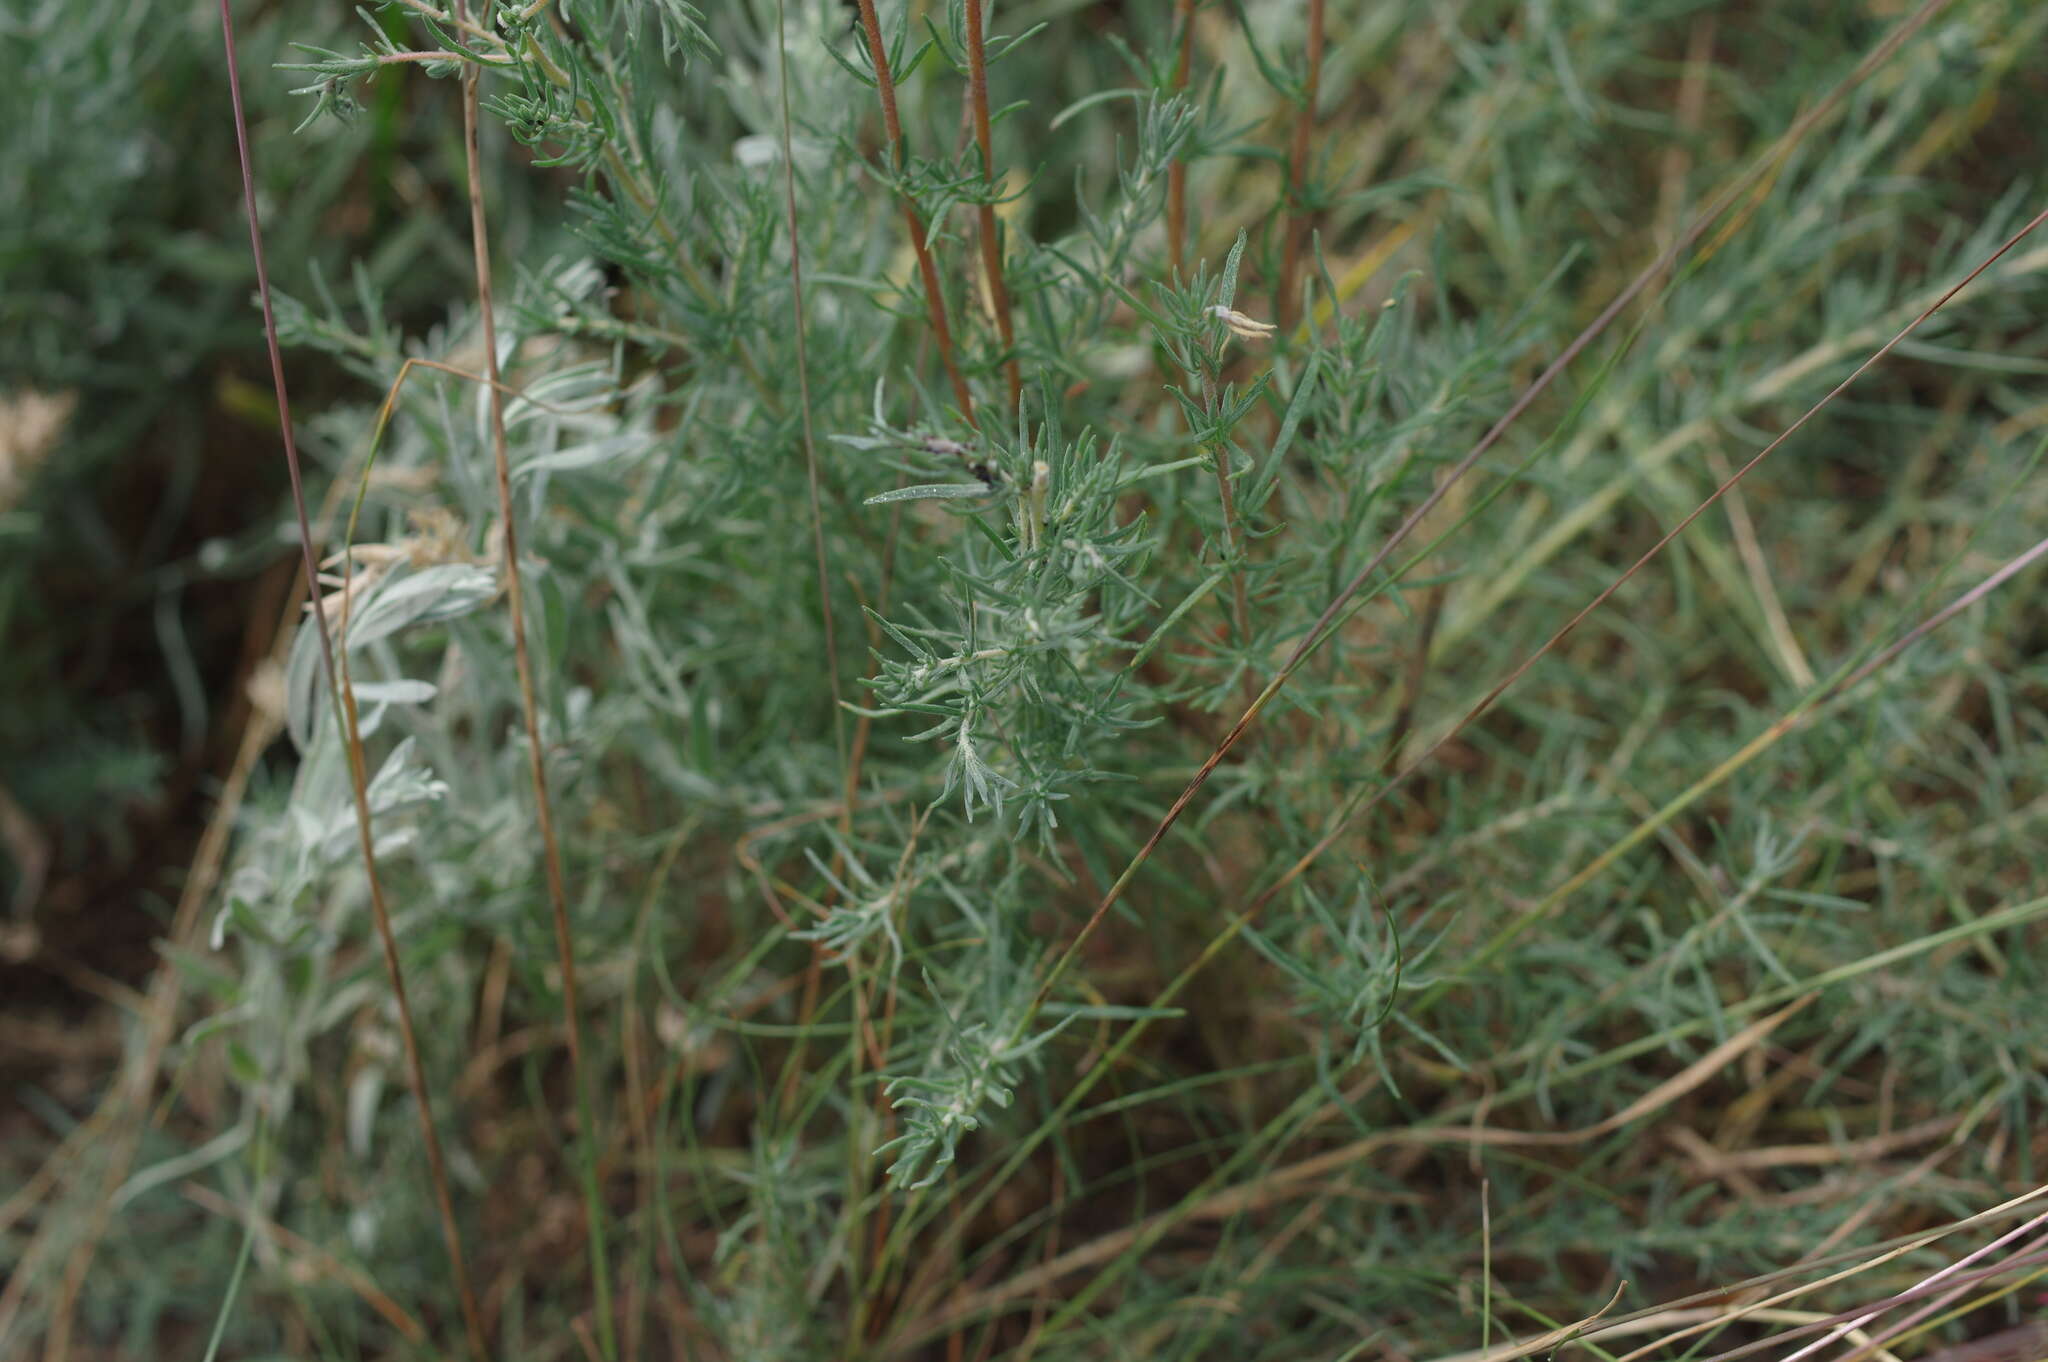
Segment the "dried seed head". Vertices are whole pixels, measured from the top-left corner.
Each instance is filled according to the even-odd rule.
[[[1234,335],[1246,340],[1260,340],[1272,336],[1278,328],[1273,324],[1259,321],[1236,310],[1217,304],[1208,309],[1209,314],[1221,320]]]

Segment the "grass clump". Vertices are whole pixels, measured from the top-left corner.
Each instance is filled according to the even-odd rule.
[[[2040,828],[2041,642],[2023,569],[2041,523],[2037,313],[2048,242],[2025,236],[1927,321],[1915,320],[2025,227],[2034,203],[2009,174],[2043,68],[2034,7],[1983,0],[1896,14],[1861,2],[1737,17],[1714,6],[1059,6],[598,3],[449,7],[385,5],[361,44],[306,51],[295,75],[327,110],[458,76],[491,120],[494,175],[560,186],[560,213],[499,260],[493,322],[469,299],[416,333],[388,326],[378,286],[285,302],[282,334],[366,381],[307,425],[331,474],[328,620],[357,718],[338,724],[314,629],[279,660],[274,709],[298,756],[253,784],[212,936],[174,957],[210,1002],[174,1053],[188,1094],[121,1193],[101,1262],[171,1225],[228,1213],[247,1229],[249,1270],[208,1259],[226,1338],[250,1354],[814,1357],[1439,1357],[1557,1330],[1612,1304],[1610,1350],[1665,1303],[1716,1303],[1715,1352],[1904,1291],[1962,1251],[1900,1238],[1998,1207],[2038,1181]],[[453,1251],[476,1283],[472,1341],[421,1160],[423,1093],[448,1152]],[[1850,1259],[1871,1269],[1738,1321],[1736,1308]],[[372,940],[372,886],[385,897],[410,1017]],[[1960,1332],[2000,1318],[1997,1278],[1973,1282]],[[100,1320],[144,1263],[82,1288]]]

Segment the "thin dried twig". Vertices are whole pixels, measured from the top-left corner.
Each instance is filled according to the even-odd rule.
[[[1295,119],[1289,151],[1289,182],[1284,232],[1283,253],[1277,303],[1279,326],[1283,332],[1291,330],[1297,309],[1297,294],[1308,215],[1306,200],[1308,164],[1311,138],[1316,118],[1325,43],[1325,0],[1309,0],[1306,66],[1302,95]]]
[[[561,857],[549,794],[533,664],[527,636],[515,506],[512,498],[504,394],[500,379],[488,231],[482,188],[478,114],[480,70],[469,65],[464,72],[462,100],[468,200],[493,450],[512,641],[528,750],[529,777],[533,788],[562,987],[563,1024],[584,1138],[583,1159],[591,1251],[590,1255],[599,1333],[607,1359],[617,1356],[602,1198],[596,1194],[593,1162],[597,1145],[590,1079],[582,1041],[575,947],[569,916]],[[467,0],[456,0],[456,15],[467,18]]]
[[[993,203],[978,204],[979,243],[990,299],[1005,354],[1004,371],[1013,409],[1021,403],[1021,369],[1014,351],[1015,340],[1010,301],[1003,273],[1000,227]],[[980,153],[985,178],[992,191],[996,184],[986,66],[984,0],[966,0],[966,45],[969,62],[969,92],[975,139]]]
[[[907,229],[925,291],[928,313],[939,351],[960,411],[970,425],[978,425],[972,397],[958,366],[939,279],[930,249],[926,228],[911,194],[904,188],[901,203]],[[895,86],[874,0],[859,0],[859,13],[870,56],[883,115],[887,151],[893,172],[901,173],[904,159],[904,141],[897,107]]]

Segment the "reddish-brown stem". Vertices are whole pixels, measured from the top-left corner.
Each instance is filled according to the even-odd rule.
[[[488,1357],[485,1335],[454,1212],[442,1151],[389,912],[375,858],[367,790],[368,780],[353,689],[346,682],[344,656],[340,671],[322,604],[300,464],[297,456],[263,248],[229,4],[220,0],[225,54],[259,296],[300,543],[312,619],[320,641],[322,667],[331,694],[338,696],[343,717],[360,853],[364,863],[374,925],[398,1014],[407,1074],[421,1128],[431,1184],[472,1353],[480,1360]],[[57,1356],[62,1356],[61,1340],[51,1340]]]
[[[482,1318],[469,1274],[455,1217],[443,1152],[428,1102],[429,1092],[389,911],[377,873],[370,867],[368,876],[373,918],[386,971],[392,986],[410,1087],[415,1098],[437,1211],[456,1280],[459,1303],[471,1351],[479,1360],[490,1358]],[[344,683],[341,692],[360,851],[368,868],[373,857],[367,789],[368,775],[360,733],[360,718],[352,685]],[[316,600],[312,613],[321,614]]]
[[[563,1023],[580,1117],[587,1126],[594,1122],[590,1083],[582,1045],[575,953],[557,835],[551,810],[532,659],[527,637],[515,507],[511,491],[504,393],[500,380],[488,231],[482,189],[478,107],[478,68],[466,68],[462,99],[467,179],[474,262],[502,537],[504,567],[516,672],[528,749],[529,778],[533,788],[562,987]],[[616,1357],[601,1204],[594,1194],[589,1197],[592,1275],[605,1357]],[[466,4],[457,0],[456,16],[466,17]],[[585,1128],[584,1140],[596,1141],[597,1131]],[[594,1164],[586,1160],[585,1168],[594,1180]]]
[[[1013,409],[1021,403],[1021,370],[1014,352],[1014,330],[1008,293],[1004,282],[999,227],[993,203],[979,204],[979,234],[982,259],[998,331],[1006,354],[1004,370]],[[996,182],[993,159],[984,34],[983,0],[966,0],[966,41],[969,64],[969,91],[976,142],[980,152],[985,178],[992,188]]]
[[[572,1067],[580,1077],[583,1069],[573,944],[567,909],[565,884],[549,798],[534,679],[523,605],[523,576],[519,565],[517,519],[510,489],[508,444],[504,420],[504,400],[497,349],[488,232],[482,194],[475,71],[466,76],[464,118],[474,259],[478,287],[480,327],[487,383],[509,612],[522,711],[529,747],[529,775],[534,790],[563,985],[565,1033]]]
[[[1186,165],[1177,154],[1168,166],[1167,201],[1167,230],[1171,268],[1176,276],[1185,276],[1186,198]],[[1194,0],[1177,0],[1175,21],[1179,34],[1179,47],[1172,89],[1178,94],[1186,89],[1191,71],[1193,39]]]
[[[971,394],[958,367],[938,276],[929,248],[925,226],[908,190],[903,193],[902,210],[926,295],[928,313],[939,351],[963,417],[972,425],[977,425]],[[893,170],[902,170],[903,139],[893,80],[874,0],[859,0],[860,16],[871,59],[882,110],[888,155]]]
[[[1303,243],[1307,227],[1306,186],[1311,137],[1316,117],[1325,42],[1324,34],[1325,0],[1309,0],[1306,71],[1301,102],[1296,116],[1289,153],[1289,187],[1282,262],[1276,311],[1280,330],[1284,335],[1292,329],[1295,317]]]
[[[516,671],[529,749],[529,775],[534,790],[563,985],[565,1031],[572,1067],[580,1076],[583,1068],[573,945],[567,909],[565,884],[549,798],[534,679],[523,605],[523,576],[519,565],[517,519],[510,489],[508,444],[504,420],[504,401],[497,350],[487,223],[482,199],[476,81],[474,69],[466,77],[464,117],[473,244],[497,486],[502,529],[503,557]]]

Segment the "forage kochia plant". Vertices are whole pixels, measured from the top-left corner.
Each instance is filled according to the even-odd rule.
[[[996,538],[956,535],[938,562],[941,589],[936,610],[900,609],[894,621],[874,611],[873,619],[901,651],[881,654],[870,685],[886,716],[930,716],[933,722],[907,740],[939,742],[950,748],[940,799],[959,790],[961,812],[970,822],[979,806],[1000,812],[1007,798],[1013,828],[1050,846],[1061,804],[1094,775],[1087,757],[1110,735],[1134,725],[1122,695],[1125,679],[1115,653],[1133,647],[1130,637],[1148,602],[1141,586],[1148,546],[1141,521],[1118,523],[1117,496],[1127,472],[1115,448],[1089,435],[1065,440],[1054,416],[1028,437],[978,440],[968,481],[920,483],[875,493],[866,505],[930,499],[947,507],[974,502],[971,524],[985,525],[983,505],[1004,506],[1007,533]],[[850,448],[911,450],[907,458],[885,457],[908,477],[959,472],[951,442],[890,430],[878,415],[868,435],[836,437]]]
[[[562,842],[596,1100],[578,1112],[552,1056],[567,991],[550,936],[505,586],[482,325],[468,301],[401,335],[374,290],[311,290],[279,313],[286,342],[335,357],[392,407],[330,410],[307,430],[335,485],[336,630],[373,758],[370,806],[428,1050],[501,1329],[577,1337],[626,1357],[658,1332],[730,1357],[907,1356],[944,1338],[999,1354],[1093,1357],[1136,1337],[1159,1356],[1268,1355],[1280,1336],[1337,1354],[1382,1320],[1410,1356],[1457,1347],[1484,1263],[1517,1262],[1532,1312],[1563,1318],[1605,1275],[1726,1268],[1820,1226],[1717,1236],[1688,1219],[1725,1189],[1626,1140],[1548,1141],[1568,1170],[1512,1152],[1523,1121],[1553,1136],[1676,1101],[1674,1081],[1776,989],[1840,990],[1959,931],[1991,954],[1760,1030],[1807,1067],[1747,1089],[1826,1101],[1848,1083],[1852,1123],[1901,1098],[2024,1130],[2029,1065],[1962,1065],[1938,1025],[2026,966],[1972,913],[2011,892],[1995,862],[2038,793],[2015,736],[2042,730],[2032,694],[1987,679],[1986,655],[2022,649],[2009,619],[1922,665],[2001,719],[1902,682],[1878,724],[1787,728],[1768,772],[1728,761],[1804,694],[1795,650],[1852,652],[1884,624],[1882,593],[2007,536],[1998,496],[2041,510],[2018,450],[2021,368],[1966,364],[2028,331],[2043,254],[2020,250],[1914,360],[1955,405],[1933,416],[1899,388],[1806,468],[1840,495],[1762,479],[1727,530],[1710,516],[1467,729],[1457,719],[1718,482],[1699,471],[1828,389],[2019,220],[2013,199],[1981,195],[1961,228],[1914,196],[1926,143],[2033,58],[2014,6],[1958,3],[1940,46],[1880,45],[1884,98],[1834,100],[1829,134],[1767,147],[1793,120],[1785,55],[1721,33],[1739,100],[1684,137],[1642,90],[1692,32],[1625,6],[1367,6],[1125,7],[1093,29],[1060,7],[757,0],[700,12],[676,0],[472,5],[406,0],[371,13],[362,44],[295,63],[317,113],[347,116],[394,82],[430,129],[456,74],[480,81],[489,174],[560,185],[558,217],[504,223],[496,350],[541,741]],[[300,1235],[440,1281],[407,1170],[384,996],[368,970],[341,750],[311,643],[302,637],[279,684],[298,764],[250,813],[216,935],[235,963],[217,987],[236,1080],[299,1158],[326,1157],[310,1114],[338,1104],[349,1162],[329,1183],[268,1181],[250,1199]],[[1673,234],[1647,211],[1705,173],[1661,152],[1722,142],[1774,160],[1775,185],[1495,443],[1460,463],[1521,388]],[[484,1181],[569,1137],[591,1153],[589,1188],[540,1246]],[[1861,55],[1811,35],[1794,44],[1800,89],[1858,89]],[[601,1270],[617,1272],[620,1341],[579,1314]],[[1768,1107],[1742,1133],[1808,1148],[1803,1117]],[[1363,801],[1422,751],[1441,757],[1353,825]],[[1911,495],[1873,491],[1871,466],[1921,470]],[[1333,106],[1375,130],[1325,154]],[[1438,1161],[1447,1129],[1487,1132]],[[1884,783],[1910,768],[1927,807]],[[1445,1190],[1420,1216],[1411,1180]]]

